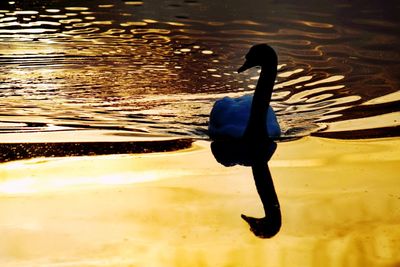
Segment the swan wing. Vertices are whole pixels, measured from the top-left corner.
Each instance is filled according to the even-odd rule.
[[[209,128],[209,134],[211,138],[225,137],[236,138],[241,138],[243,135],[247,125],[249,117],[251,105],[251,98],[247,97],[232,98],[228,97],[225,97],[217,101],[216,101],[214,105],[210,115]]]
[[[280,126],[277,119],[276,115],[272,107],[270,106],[269,106],[267,114],[267,120],[266,122],[268,134],[269,137],[278,137],[281,135],[281,131]]]
[[[252,101],[253,95],[246,95],[241,97],[235,98],[225,97],[216,101],[210,114],[209,127],[209,135],[212,139],[221,138],[242,138],[247,127],[250,115]],[[266,124],[269,137],[279,137],[281,134],[281,130],[274,111],[269,105]]]

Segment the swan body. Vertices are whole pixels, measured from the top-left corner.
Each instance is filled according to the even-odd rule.
[[[236,97],[238,98],[225,97],[215,102],[210,115],[209,128],[209,136],[213,139],[225,138],[238,139],[243,138],[249,121],[253,96],[252,94]],[[281,136],[281,130],[274,111],[271,106],[268,106],[266,121],[265,122],[267,130],[267,137],[274,138]]]
[[[277,73],[278,58],[274,50],[268,44],[259,44],[253,46],[246,55],[246,60],[242,67],[238,68],[239,73],[256,66],[260,66],[261,70],[259,79],[253,95],[247,95],[236,98],[225,97],[215,103],[210,114],[209,125],[209,135],[212,140],[236,139],[243,139],[251,142],[256,143],[264,139],[280,137],[281,133],[280,126],[273,110],[270,105],[273,89]]]

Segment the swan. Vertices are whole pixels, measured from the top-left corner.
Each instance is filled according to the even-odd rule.
[[[234,139],[248,139],[253,140],[255,139],[276,138],[281,135],[281,130],[274,111],[269,104],[271,100],[272,92],[277,72],[277,68],[278,58],[273,48],[266,44],[258,44],[251,47],[245,58],[245,63],[238,70],[238,74],[250,68],[257,66],[261,66],[261,73],[255,90],[253,95],[246,95],[236,98],[225,97],[216,101],[211,111],[209,121],[208,133],[211,139],[215,140]]]

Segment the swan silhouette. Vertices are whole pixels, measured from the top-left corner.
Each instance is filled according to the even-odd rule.
[[[210,114],[209,135],[212,140],[211,147],[212,152],[217,161],[227,167],[237,165],[251,166],[256,187],[265,211],[265,217],[261,218],[250,217],[243,214],[241,216],[249,225],[252,232],[258,237],[269,238],[277,234],[281,227],[281,214],[279,202],[274,186],[268,163],[278,145],[270,138],[279,137],[281,133],[279,125],[273,110],[269,105],[277,72],[277,56],[274,50],[267,44],[253,45],[246,56],[246,60],[243,66],[237,70],[241,72],[255,66],[261,66],[261,73],[253,96],[245,96],[234,99],[226,97],[216,102]]]
[[[281,135],[280,127],[275,114],[272,108],[269,104],[271,100],[272,92],[277,72],[277,68],[278,58],[273,48],[266,44],[258,44],[251,47],[249,51],[245,56],[246,60],[242,67],[238,68],[239,73],[256,66],[261,66],[261,71],[260,76],[255,90],[253,95],[247,95],[236,98],[225,97],[216,101],[210,114],[208,133],[211,139],[215,140],[234,139],[254,139],[254,137],[263,139],[268,138],[275,138]]]

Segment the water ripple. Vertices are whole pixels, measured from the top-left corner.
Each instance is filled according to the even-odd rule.
[[[351,136],[351,132],[373,128],[391,129],[398,136],[398,121],[393,119],[398,111],[399,66],[400,54],[397,49],[400,43],[396,24],[391,18],[391,11],[385,6],[351,4],[329,8],[276,2],[271,10],[269,1],[262,1],[251,9],[241,4],[240,11],[231,16],[224,11],[227,7],[219,2],[205,4],[199,2],[163,3],[161,8],[156,1],[125,1],[109,0],[93,3],[69,2],[65,1],[33,3],[0,4],[0,121],[50,124],[86,127],[113,127],[150,132],[160,132],[201,137],[206,137],[208,114],[215,100],[226,95],[239,96],[249,93],[254,89],[259,74],[256,69],[240,75],[235,72],[250,45],[260,42],[269,42],[277,51],[281,60],[271,105],[276,109],[285,136],[302,136],[317,132],[327,136]],[[229,3],[228,8],[239,8],[236,3]],[[364,119],[367,126],[361,126]]]

